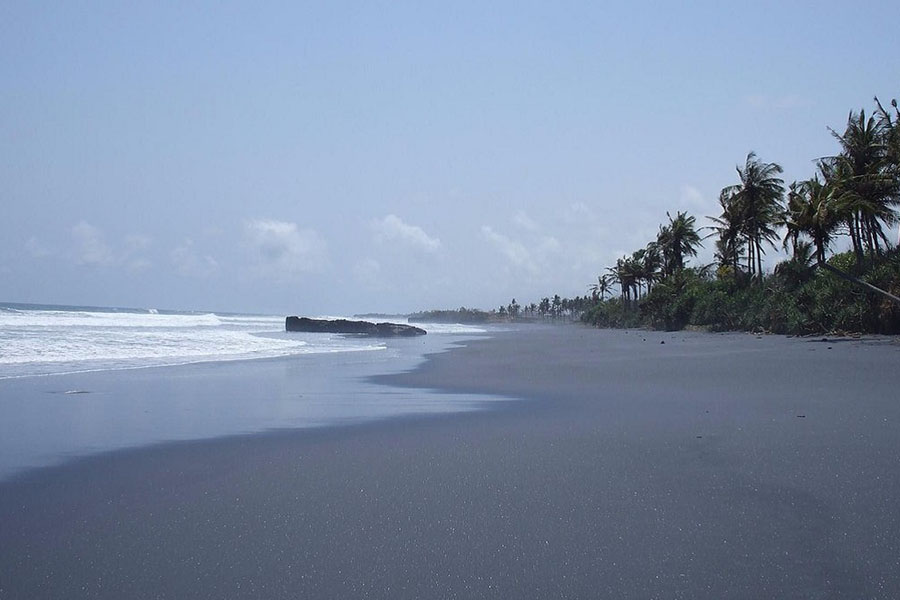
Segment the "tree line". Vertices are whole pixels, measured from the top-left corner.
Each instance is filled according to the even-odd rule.
[[[584,321],[601,326],[647,326],[674,329],[692,325],[713,329],[757,329],[795,333],[836,330],[900,332],[900,306],[817,267],[823,265],[895,294],[900,293],[900,253],[886,231],[897,224],[900,201],[900,111],[894,99],[888,109],[875,97],[875,108],[867,115],[865,109],[850,112],[842,132],[828,128],[838,144],[838,153],[814,161],[815,170],[810,178],[785,185],[780,164],[764,161],[752,151],[736,169],[736,182],[722,189],[718,198],[720,213],[706,217],[709,225],[699,227],[695,217],[679,210],[660,225],[656,238],[605,269],[589,287],[591,296],[576,306]],[[764,269],[763,256],[780,245],[790,255],[769,274]],[[714,243],[714,264],[689,266],[706,239]],[[840,237],[849,240],[849,251],[833,254],[832,248]],[[540,315],[562,304],[543,304],[537,305]]]

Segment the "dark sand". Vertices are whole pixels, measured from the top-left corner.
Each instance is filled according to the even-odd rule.
[[[0,486],[0,598],[897,598],[900,593],[900,346],[888,339],[833,341],[742,335],[603,331],[561,326],[507,333],[434,357],[413,373],[380,378],[382,383],[501,394],[525,399],[486,412],[392,420],[360,426],[245,436],[117,452],[31,473]]]

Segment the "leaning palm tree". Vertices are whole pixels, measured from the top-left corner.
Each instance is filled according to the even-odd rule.
[[[735,203],[735,210],[740,214],[742,231],[748,245],[748,268],[751,274],[755,274],[762,280],[762,270],[763,242],[773,247],[777,235],[774,227],[781,217],[784,188],[784,181],[776,175],[782,174],[782,169],[777,163],[765,163],[759,160],[754,152],[749,152],[743,167],[736,167],[741,183],[723,188],[721,195],[726,197],[730,203]]]

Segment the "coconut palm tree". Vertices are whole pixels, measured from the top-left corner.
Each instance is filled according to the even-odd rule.
[[[615,266],[607,268],[613,281],[619,285],[623,301],[627,303],[631,301],[633,292],[636,298],[637,278],[637,271],[631,257],[622,257],[616,261]]]
[[[678,212],[674,218],[667,212],[669,223],[661,226],[657,238],[656,244],[662,254],[664,265],[664,272],[667,276],[683,269],[685,256],[696,256],[698,247],[702,246],[702,241],[695,227],[695,218],[684,212]]]
[[[595,301],[599,298],[601,302],[605,300],[605,294],[609,292],[612,281],[610,274],[605,274],[598,276],[597,283],[591,285],[589,288]]]
[[[825,253],[830,244],[841,221],[834,199],[833,187],[822,181],[817,175],[808,180],[792,184],[788,196],[788,202],[783,221],[786,231],[784,241],[785,249],[791,240],[793,254],[797,256],[801,235],[811,239],[815,249],[815,258],[820,263],[825,261]]]
[[[784,188],[784,181],[776,175],[782,174],[782,169],[777,163],[765,163],[759,160],[754,152],[749,152],[743,167],[736,167],[741,183],[723,188],[720,198],[724,196],[727,203],[735,203],[734,209],[740,216],[742,235],[746,238],[748,246],[748,269],[751,275],[755,274],[762,280],[762,271],[763,241],[773,247],[777,235],[774,227],[781,217]]]
[[[894,114],[884,108],[876,96],[875,101],[877,108],[876,112],[882,131],[889,161],[892,163],[895,171],[895,176],[900,176],[900,159],[900,110],[896,99],[891,100],[891,104]]]
[[[842,213],[850,234],[858,264],[866,253],[880,253],[882,246],[889,244],[884,232],[884,225],[893,226],[898,219],[894,208],[900,203],[900,190],[887,143],[886,120],[876,120],[873,116],[867,117],[862,109],[859,113],[850,112],[844,133],[831,132],[841,145],[841,153],[825,160],[831,177],[829,181],[835,188],[835,199],[837,207]]]
[[[816,258],[812,244],[802,240],[798,240],[794,246],[792,258],[778,264],[775,269],[775,273],[789,287],[794,288],[808,280],[811,276],[813,271],[812,264]]]
[[[718,200],[723,213],[718,217],[706,216],[714,225],[707,227],[711,232],[707,237],[717,236],[716,243],[715,258],[720,266],[732,269],[734,273],[738,273],[740,260],[743,256],[746,241],[742,234],[742,216],[740,212],[738,203],[732,200],[732,195],[723,190]]]
[[[662,255],[660,248],[657,242],[650,242],[643,251],[641,258],[642,258],[640,268],[642,280],[646,283],[648,295],[652,290],[653,284],[659,280],[661,274],[660,272],[663,264]]]

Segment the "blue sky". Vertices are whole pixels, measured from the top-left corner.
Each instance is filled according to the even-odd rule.
[[[604,267],[653,238],[667,211],[686,210],[698,217],[715,213],[719,189],[736,181],[734,168],[751,151],[784,167],[786,181],[810,177],[814,159],[837,151],[826,127],[841,128],[850,109],[872,108],[872,97],[900,97],[900,8],[894,3],[615,3],[266,3],[44,3],[11,1],[0,7],[0,300],[11,301],[322,314],[467,306],[493,307],[513,298],[528,303],[548,294],[581,295]]]

